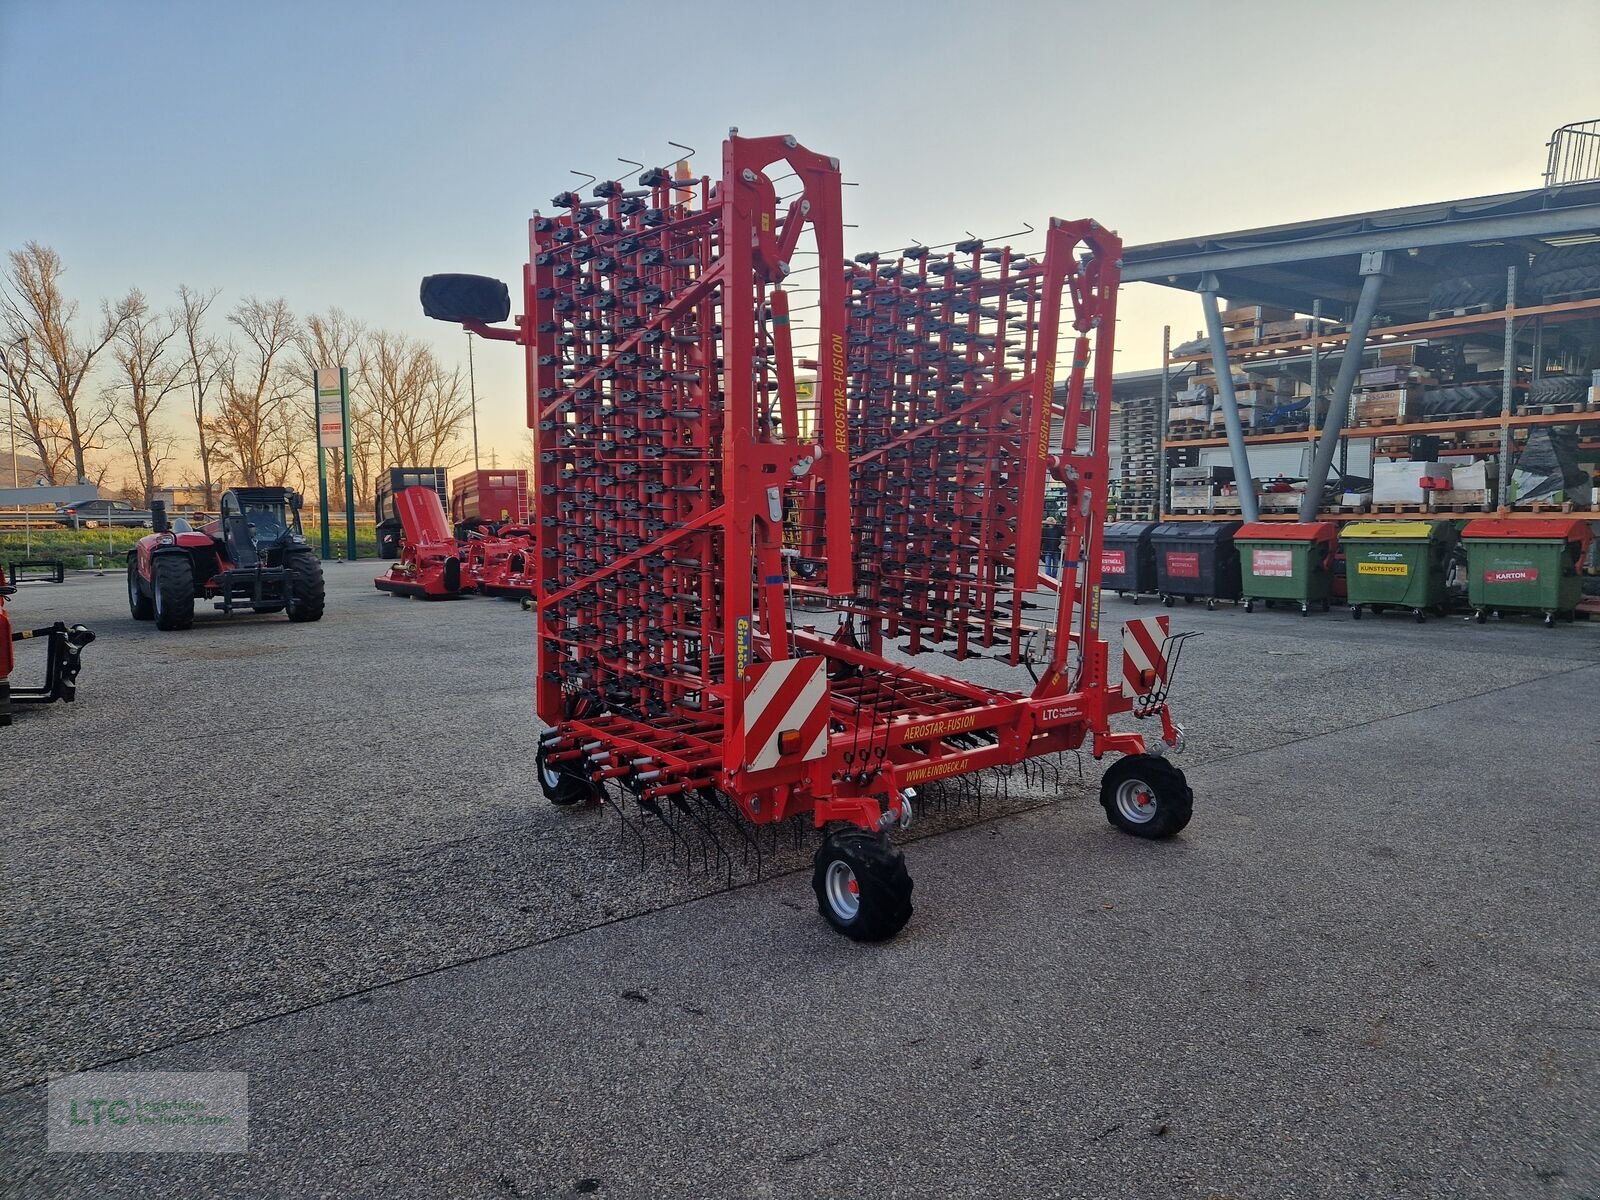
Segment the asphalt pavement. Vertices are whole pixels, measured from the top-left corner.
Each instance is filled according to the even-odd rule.
[[[921,823],[906,846],[918,911],[897,941],[863,948],[832,934],[814,911],[806,844],[765,846],[760,880],[746,862],[697,865],[659,839],[641,850],[607,813],[553,810],[533,783],[531,617],[500,601],[427,604],[377,594],[369,564],[331,565],[329,616],[317,625],[202,615],[193,631],[164,635],[128,619],[118,576],[24,587],[13,608],[19,625],[63,616],[95,626],[77,705],[28,710],[0,736],[3,1088],[0,1094],[0,1179],[7,1195],[935,1196],[1190,1197],[1600,1197],[1600,1002],[1593,819],[1599,788],[1600,625],[1489,624],[1175,608],[1174,627],[1196,629],[1172,696],[1189,733],[1195,822],[1173,843],[1144,844],[1114,833],[1095,802],[1096,763],[990,782],[983,801]],[[89,1068],[247,1071],[251,1149],[240,1156],[50,1154],[43,1143],[45,1080]],[[1008,667],[937,660],[935,666],[996,686],[1021,686]],[[1155,610],[1107,598],[1107,624]]]

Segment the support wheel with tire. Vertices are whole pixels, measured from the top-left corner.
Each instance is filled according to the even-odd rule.
[[[911,901],[913,886],[901,852],[895,849],[884,835],[855,829],[829,834],[814,858],[813,887],[821,915],[837,930],[857,942],[879,942],[891,938],[902,929],[913,913]]]
[[[183,630],[192,627],[194,608],[194,586],[192,562],[186,554],[169,554],[157,555],[152,562],[153,615],[157,628],[163,631]]]
[[[129,606],[132,619],[139,621],[150,621],[154,616],[154,608],[152,596],[146,594],[142,580],[138,572],[136,555],[130,555],[127,569]]]
[[[323,616],[325,605],[325,587],[321,564],[312,553],[293,554],[288,561],[290,599],[286,609],[290,622],[311,622],[319,620]]]
[[[1192,816],[1193,794],[1182,771],[1162,758],[1149,755],[1135,755],[1122,758],[1106,772],[1101,785],[1101,801],[1111,824],[1123,832],[1146,839],[1172,838],[1188,824]]]
[[[541,746],[536,753],[536,768],[540,787],[546,799],[553,805],[567,807],[599,800],[599,791],[595,784],[579,775],[566,771],[546,761],[544,748]]]
[[[1362,615],[1362,609],[1360,605],[1352,605],[1350,611],[1353,620],[1360,620]]]
[[[1243,608],[1246,613],[1252,613],[1254,610],[1254,603],[1253,599],[1246,599],[1243,603]],[[1267,606],[1270,607],[1270,601]]]

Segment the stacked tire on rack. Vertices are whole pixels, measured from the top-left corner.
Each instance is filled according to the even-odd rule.
[[[1529,285],[1534,294],[1544,298],[1546,303],[1552,302],[1549,298],[1600,290],[1600,242],[1552,248],[1538,253],[1528,273]]]

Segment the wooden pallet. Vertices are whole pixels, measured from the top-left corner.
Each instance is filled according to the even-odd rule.
[[[1167,437],[1168,441],[1176,441],[1197,440],[1213,436],[1211,427],[1207,422],[1186,420],[1173,422],[1168,427]]]
[[[1540,415],[1577,414],[1595,412],[1594,407],[1585,401],[1569,401],[1543,404],[1524,404],[1517,409],[1517,415]]]
[[[1480,303],[1454,308],[1430,311],[1427,318],[1431,321],[1448,318],[1482,314],[1500,310],[1499,306],[1487,303]]]
[[[1414,515],[1425,514],[1430,510],[1427,502],[1386,502],[1384,503],[1375,503],[1370,506],[1370,511],[1377,514],[1394,515]]]
[[[1486,509],[1482,501],[1475,503],[1455,503],[1445,504],[1429,502],[1428,511],[1436,513],[1481,513],[1494,510],[1492,504]]]
[[[1352,424],[1351,428],[1378,428],[1411,423],[1408,418],[1396,416],[1397,417],[1366,417],[1358,419]]]
[[[1541,303],[1547,305],[1569,303],[1593,299],[1600,296],[1600,288],[1589,288],[1562,293],[1547,293],[1542,296]]]
[[[1522,502],[1514,503],[1511,507],[1512,513],[1529,513],[1533,514],[1550,513],[1578,513],[1592,511],[1591,506],[1573,501],[1567,501],[1562,503]]]

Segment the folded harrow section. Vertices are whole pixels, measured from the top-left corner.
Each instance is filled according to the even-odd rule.
[[[784,656],[782,517],[786,493],[813,470],[845,487],[847,461],[800,439],[787,293],[780,286],[803,236],[826,269],[816,330],[824,343],[843,346],[843,265],[837,164],[803,149],[791,138],[733,139],[727,142],[721,179],[682,180],[662,168],[644,172],[636,189],[613,180],[555,198],[561,212],[533,220],[527,289],[530,423],[537,457],[535,590],[540,630],[539,715],[565,739],[546,750],[551,762],[609,762],[598,778],[626,772],[646,799],[714,785],[718,773],[743,761],[743,703],[756,657]],[[798,178],[800,191],[781,206],[768,168]],[[834,516],[840,546],[848,546],[848,512]],[[597,741],[605,747],[581,757],[571,751]],[[849,574],[848,556],[841,553],[833,569]]]
[[[850,289],[848,431],[851,465],[850,503],[857,588],[848,609],[861,618],[865,645],[879,651],[885,638],[906,638],[901,648],[912,655],[936,649],[958,659],[991,655],[1016,664],[1023,655],[1025,593],[1038,585],[1040,529],[1050,450],[1050,413],[1064,285],[1076,239],[1053,222],[1042,253],[1033,256],[971,238],[939,253],[920,244],[892,254],[863,253],[845,268]],[[807,555],[825,547],[825,532],[814,518],[802,524],[800,574],[834,595],[841,591]],[[814,492],[813,514],[826,508],[827,498]]]

